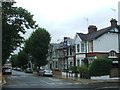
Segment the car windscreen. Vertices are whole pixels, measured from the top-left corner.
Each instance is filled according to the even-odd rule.
[[[5,67],[2,69],[12,69],[9,67]]]

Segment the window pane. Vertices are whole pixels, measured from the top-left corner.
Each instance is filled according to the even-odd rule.
[[[79,62],[80,63],[78,59],[77,61],[77,66],[79,66]]]
[[[79,44],[77,44],[77,52],[79,52]]]
[[[84,43],[81,43],[81,52],[84,52],[85,47]]]

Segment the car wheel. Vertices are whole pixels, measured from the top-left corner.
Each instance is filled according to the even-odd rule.
[[[8,73],[11,75],[12,73],[13,72]]]

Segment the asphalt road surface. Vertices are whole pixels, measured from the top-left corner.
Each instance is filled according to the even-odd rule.
[[[27,90],[27,89],[30,90],[38,89],[39,90],[46,90],[50,89],[48,90],[52,89],[51,90],[55,89],[60,90],[120,90],[120,89],[112,87],[112,89],[108,88],[110,89],[106,88],[107,87],[104,83],[103,86],[102,84],[98,85],[100,84],[96,85],[84,85],[74,81],[64,80],[66,79],[61,79],[53,77],[49,77],[37,76],[33,74],[30,74],[19,71],[13,71],[13,74],[11,75],[6,75],[4,76],[7,83],[3,85],[3,89],[2,90]],[[103,88],[104,85],[105,88],[104,89],[102,88],[101,89],[101,85]],[[114,85],[112,84],[110,85],[108,86],[110,86]]]

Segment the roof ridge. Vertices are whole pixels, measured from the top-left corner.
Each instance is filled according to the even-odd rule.
[[[96,31],[96,32],[84,34],[85,33],[77,33],[82,40],[85,41],[90,41],[99,37],[114,27],[108,26],[110,27],[106,27]]]

